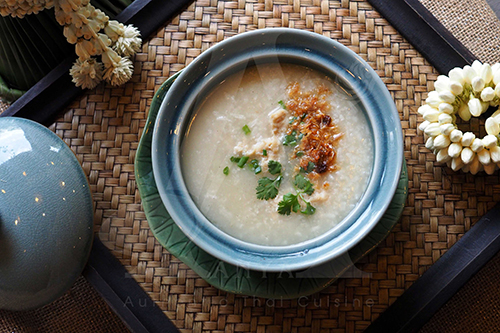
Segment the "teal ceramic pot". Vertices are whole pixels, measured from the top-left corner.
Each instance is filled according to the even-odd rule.
[[[363,239],[377,224],[386,211],[393,197],[400,179],[403,156],[403,137],[399,116],[393,101],[385,85],[371,67],[362,59],[348,48],[329,38],[310,32],[284,28],[258,30],[238,35],[215,45],[194,60],[178,77],[167,92],[159,111],[154,129],[152,143],[152,163],[154,175],[160,196],[171,217],[184,233],[198,246],[218,259],[253,270],[274,272],[304,269],[322,264],[345,254]],[[195,104],[215,86],[230,75],[250,65],[270,62],[282,62],[298,64],[318,70],[340,82],[357,96],[370,126],[374,144],[374,159],[371,176],[365,192],[355,208],[336,226],[324,234],[308,241],[288,246],[263,246],[241,241],[223,232],[212,224],[199,210],[188,192],[180,165],[181,145],[185,135],[185,130],[194,117]]]
[[[76,280],[81,273],[90,253],[93,236],[93,205],[89,186],[85,175],[77,159],[71,150],[60,138],[48,129],[37,123],[19,118],[0,118],[0,309],[17,310],[33,309],[49,303],[65,293]]]

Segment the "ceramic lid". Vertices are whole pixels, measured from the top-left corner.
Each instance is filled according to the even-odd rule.
[[[35,308],[51,302],[66,292],[79,276],[88,258],[93,238],[93,204],[87,179],[76,157],[67,145],[55,134],[40,124],[22,118],[0,118],[0,309],[23,310]]]

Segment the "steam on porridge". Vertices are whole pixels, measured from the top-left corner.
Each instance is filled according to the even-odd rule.
[[[229,77],[217,87],[197,106],[181,148],[181,164],[187,187],[193,199],[203,214],[221,230],[241,240],[257,244],[278,246],[298,243],[321,235],[343,220],[356,205],[365,190],[371,172],[373,156],[372,134],[364,114],[358,105],[358,101],[334,81],[317,71],[301,66],[289,64],[269,64],[250,67]]]

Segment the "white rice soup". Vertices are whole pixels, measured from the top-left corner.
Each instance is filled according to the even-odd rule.
[[[357,99],[332,79],[319,72],[299,65],[274,63],[249,67],[230,76],[210,92],[206,98],[197,105],[193,117],[187,127],[181,150],[181,162],[184,179],[192,198],[200,210],[213,224],[226,233],[244,241],[256,244],[278,246],[294,244],[320,236],[342,221],[356,205],[365,191],[372,168],[373,158],[373,141],[370,127]],[[299,171],[298,151],[294,144],[283,145],[291,131],[291,123],[304,126],[304,116],[295,118],[289,109],[289,88],[294,83],[300,85],[300,92],[310,92],[322,87],[328,91],[323,96],[330,108],[324,111],[323,119],[331,120],[338,137],[334,143],[335,164],[327,171],[315,169],[310,173]],[[268,164],[271,159],[282,164],[281,181],[276,197],[266,200],[257,198],[256,189],[261,178],[276,179],[279,175],[269,173]],[[297,196],[300,207],[297,212],[291,211],[289,215],[277,212],[287,193]],[[299,172],[314,185],[314,194],[304,194],[299,198],[294,178]],[[231,158],[250,157],[242,169]],[[255,159],[263,171],[256,175],[250,164]],[[312,214],[307,215],[300,212],[307,210],[307,202],[316,209]]]

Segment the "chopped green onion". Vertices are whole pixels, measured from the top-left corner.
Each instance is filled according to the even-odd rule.
[[[229,173],[229,168],[227,165],[223,170],[224,175],[228,175]]]
[[[263,149],[263,156],[267,156],[267,150],[265,149]]]
[[[255,174],[259,174],[261,171],[262,173],[262,169],[260,165],[258,160],[256,159],[252,159],[250,162],[250,166],[252,170],[253,170]]]
[[[247,162],[249,158],[248,156],[244,156],[240,158],[237,164],[238,167],[243,168],[244,166]]]
[[[242,129],[244,131],[245,135],[247,135],[251,133],[251,131],[249,127],[247,126],[249,125],[244,125]]]
[[[281,99],[278,103],[283,109],[287,110],[287,108],[285,102],[284,103]]]
[[[235,163],[239,163],[239,162],[241,158],[240,157],[236,157],[232,156],[230,157],[230,161]]]

